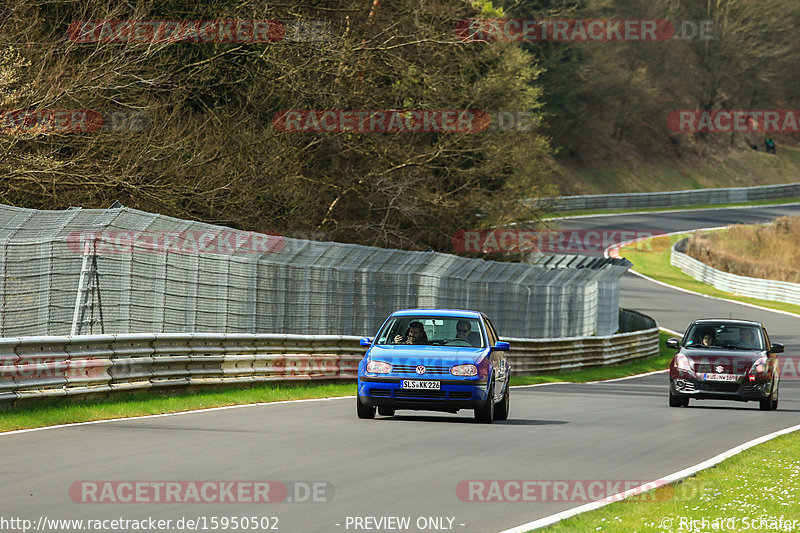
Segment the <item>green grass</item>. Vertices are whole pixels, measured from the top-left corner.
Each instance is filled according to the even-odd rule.
[[[670,264],[670,250],[672,245],[679,240],[690,235],[686,233],[680,235],[657,237],[622,248],[619,254],[632,262],[635,271],[662,282],[675,286],[711,296],[719,297],[779,310],[800,314],[800,306],[786,303],[744,297],[722,291],[695,279]]]
[[[753,447],[683,481],[625,500],[612,503],[600,509],[575,516],[541,530],[549,532],[602,531],[607,532],[711,531],[800,531],[800,514],[797,504],[800,493],[800,435],[793,433],[778,437],[766,443]],[[768,524],[752,523],[763,517],[797,519],[794,529],[781,529]],[[704,527],[689,529],[687,520],[703,520],[709,521]],[[721,521],[716,528],[711,521],[716,519]]]
[[[550,219],[602,214],[618,214],[648,212],[680,211],[716,208],[721,208],[743,206],[764,206],[781,205],[800,202],[800,197],[791,197],[789,198],[753,201],[747,202],[706,205],[674,206],[676,207],[665,206],[663,207],[616,209],[605,209],[583,210],[551,212],[549,216],[544,218],[544,220]]]
[[[326,398],[356,395],[356,388],[354,382],[337,382],[296,385],[284,384],[261,385],[246,389],[230,388],[211,390],[175,390],[168,392],[146,391],[114,395],[108,398],[78,400],[52,399],[13,406],[7,405],[0,407],[0,432],[21,429],[106,419],[132,417],[168,413],[234,405],[314,398]],[[512,385],[522,385],[563,381],[582,382],[623,377],[666,368],[671,355],[664,347],[665,332],[660,333],[660,356],[619,366],[588,369],[574,372],[544,374],[532,376],[512,376]]]
[[[261,385],[246,389],[228,388],[213,390],[182,390],[166,392],[145,391],[132,393],[122,393],[105,398],[79,400],[51,399],[13,406],[5,405],[0,409],[0,432],[62,424],[115,418],[151,415],[242,404],[275,402],[279,401],[356,395],[354,382],[334,382],[297,385],[281,384]]]

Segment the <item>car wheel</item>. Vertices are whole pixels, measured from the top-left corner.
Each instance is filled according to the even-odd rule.
[[[507,383],[506,387],[506,391],[503,398],[496,406],[494,412],[494,420],[501,420],[499,421],[507,420],[509,412],[510,394],[510,387]]]
[[[760,410],[767,411],[776,410],[778,405],[778,391],[774,389],[774,382],[773,384],[773,394],[766,398],[761,399],[759,406]]]
[[[475,420],[480,423],[492,423],[494,416],[494,383],[492,383],[489,388],[486,404],[478,409],[475,409],[474,414]]]
[[[379,406],[377,410],[379,415],[384,416],[394,416],[396,410],[392,408],[387,406]]]
[[[689,402],[689,397],[683,397],[675,395],[670,391],[669,396],[669,407],[675,407],[688,406]]]
[[[777,410],[778,406],[779,392],[779,385],[778,387],[774,387],[774,395],[775,395],[774,399],[772,403],[772,410]]]
[[[357,414],[359,419],[374,419],[375,415],[375,407],[363,405],[359,397],[357,397]]]

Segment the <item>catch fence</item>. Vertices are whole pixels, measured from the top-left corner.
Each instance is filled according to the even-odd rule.
[[[440,253],[407,251],[261,235],[124,208],[43,211],[0,205],[0,337],[105,333],[109,334],[189,332],[372,335],[385,317],[399,308],[432,307],[481,310],[490,316],[504,335],[511,337],[548,338],[614,334],[618,329],[618,278],[631,266],[627,259],[548,255],[531,256],[528,263],[508,263],[466,258]]]

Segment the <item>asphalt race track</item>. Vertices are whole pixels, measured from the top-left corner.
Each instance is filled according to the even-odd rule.
[[[651,481],[696,464],[758,436],[797,424],[800,407],[800,384],[795,380],[782,381],[779,411],[760,412],[756,403],[693,401],[689,408],[668,408],[665,373],[619,381],[589,384],[561,384],[513,389],[509,421],[485,425],[473,424],[471,411],[456,415],[400,411],[396,417],[356,420],[354,398],[252,406],[188,414],[80,425],[0,436],[0,518],[46,519],[171,519],[171,527],[150,531],[178,531],[177,520],[201,520],[197,531],[213,531],[212,519],[277,517],[267,523],[284,532],[409,531],[489,532],[508,528],[586,503],[572,494],[564,501],[492,502],[462,501],[456,487],[464,480],[510,480],[551,481],[568,480]],[[621,305],[654,316],[662,326],[680,331],[694,318],[717,316],[752,318],[765,322],[774,342],[785,342],[789,354],[800,344],[798,318],[674,291],[629,274],[622,279]],[[81,481],[197,482],[278,481],[289,489],[286,499],[280,503],[82,503]],[[800,213],[800,207],[766,208],[584,218],[562,221],[561,228],[675,231],[744,221],[766,221],[781,214]],[[389,516],[408,520],[409,527],[403,528]]]

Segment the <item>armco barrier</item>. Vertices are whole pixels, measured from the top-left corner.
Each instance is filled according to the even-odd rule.
[[[656,356],[659,351],[659,342],[658,325],[653,319],[635,311],[620,309],[620,320],[621,332],[613,335],[589,337],[557,339],[526,339],[504,338],[511,343],[512,349],[509,356],[514,374],[532,374],[544,372],[573,370],[617,364]]]
[[[196,385],[245,384],[283,380],[296,381],[356,379],[358,364],[365,351],[356,336],[261,334],[160,333],[150,334],[100,335],[0,338],[0,401],[11,402],[33,398],[59,397]],[[524,374],[601,366],[654,356],[658,353],[658,327],[653,319],[632,311],[620,310],[620,324],[634,330],[606,336],[559,339],[529,339],[505,338],[513,345],[509,356],[514,374]]]
[[[686,206],[693,205],[710,205],[787,198],[800,196],[800,183],[744,187],[703,189],[645,193],[628,193],[564,196],[538,199],[535,203],[546,207],[553,211],[562,211],[592,209],[613,209]]]
[[[684,253],[688,237],[676,243],[672,248],[670,261],[671,265],[678,267],[686,274],[698,280],[711,285],[719,290],[743,296],[766,300],[795,304],[800,304],[800,284],[767,279],[755,278],[738,275],[718,270],[689,256]]]

